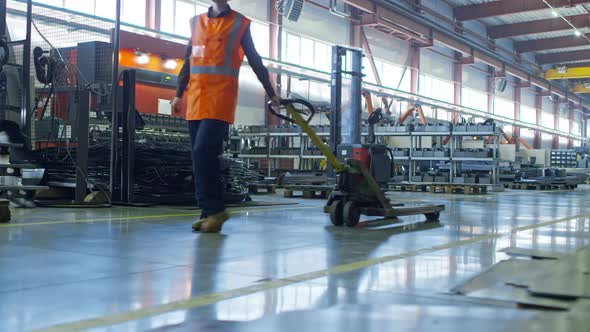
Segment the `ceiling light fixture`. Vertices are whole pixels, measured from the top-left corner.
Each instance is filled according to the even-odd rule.
[[[557,11],[553,9],[552,11],[551,9],[551,12],[554,17],[558,17],[559,15]]]
[[[576,29],[574,33],[575,33],[575,35],[579,37],[580,35],[581,37],[581,35],[580,31]]]

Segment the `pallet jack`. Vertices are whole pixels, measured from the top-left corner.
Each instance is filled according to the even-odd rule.
[[[324,212],[329,213],[332,224],[338,226],[356,227],[359,223],[361,215],[394,218],[401,216],[418,215],[423,214],[428,222],[437,222],[441,212],[445,209],[444,205],[405,206],[401,204],[392,204],[381,189],[381,185],[386,185],[392,174],[393,159],[387,146],[375,143],[374,125],[378,122],[381,115],[380,111],[374,111],[369,119],[369,144],[342,144],[338,146],[338,155],[344,160],[340,160],[312,129],[310,123],[315,113],[315,107],[304,99],[283,99],[280,104],[286,111],[286,115],[281,114],[280,110],[275,110],[272,106],[272,102],[268,102],[268,110],[274,115],[290,123],[297,124],[307,134],[314,145],[319,148],[336,174],[337,183],[324,208]],[[295,108],[296,103],[302,105],[308,110],[299,110]]]

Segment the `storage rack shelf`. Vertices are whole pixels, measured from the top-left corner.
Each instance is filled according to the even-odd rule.
[[[456,184],[455,179],[459,174],[459,170],[462,162],[477,163],[481,163],[481,169],[491,170],[491,185],[499,184],[498,173],[498,159],[499,141],[500,133],[493,131],[455,131],[451,130],[443,131],[391,131],[389,127],[376,127],[376,131],[375,136],[380,137],[410,137],[411,146],[408,156],[394,156],[394,161],[409,163],[410,172],[408,176],[410,180],[415,173],[417,163],[430,161],[433,166],[437,162],[444,162],[449,165],[445,168],[449,170],[448,182],[436,182],[440,184]],[[270,146],[266,147],[267,153],[263,154],[259,153],[252,154],[246,153],[239,154],[239,157],[245,159],[293,159],[301,161],[307,159],[324,159],[323,155],[314,155],[304,154],[304,150],[306,146],[310,146],[308,141],[309,139],[308,135],[302,132],[250,132],[248,133],[240,133],[238,137],[243,138],[268,138]],[[455,155],[455,151],[461,147],[462,140],[466,137],[488,137],[493,135],[492,153],[492,157],[460,157]],[[421,148],[421,139],[425,137],[436,137],[440,139],[444,137],[450,137],[449,144],[449,155],[444,157],[414,156],[414,152]],[[272,144],[271,142],[272,138],[282,138],[299,139],[299,154],[277,154],[271,153]],[[329,132],[318,132],[318,136],[323,137],[329,137]],[[419,183],[421,182],[406,181],[406,183]],[[368,134],[363,131],[362,136],[366,137]],[[269,175],[271,170],[269,165]]]

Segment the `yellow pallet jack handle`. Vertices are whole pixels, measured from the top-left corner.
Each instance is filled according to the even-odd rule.
[[[337,159],[335,155],[311,127],[309,123],[315,114],[315,109],[313,105],[305,100],[301,99],[281,99],[281,105],[287,112],[287,116],[280,114],[280,110],[275,110],[270,101],[268,104],[269,111],[274,115],[284,120],[298,125],[309,137],[312,142],[323,154],[336,173],[345,172],[349,167],[344,163]],[[310,112],[309,114],[295,108],[294,104],[301,104],[308,108]],[[306,121],[302,115],[302,114],[309,115]]]

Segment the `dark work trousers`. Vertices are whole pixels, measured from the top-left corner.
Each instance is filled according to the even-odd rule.
[[[195,184],[195,195],[201,210],[201,218],[202,218],[224,211],[224,190],[222,182],[221,165],[221,160],[223,152],[223,144],[228,128],[228,123],[219,120],[207,119],[202,120],[192,120],[188,121],[189,134],[192,148],[193,176]]]

